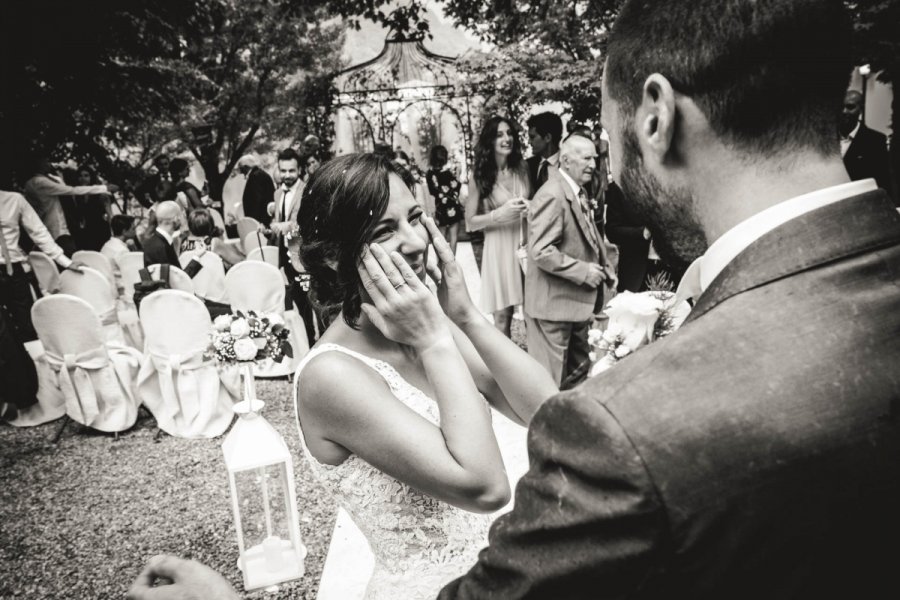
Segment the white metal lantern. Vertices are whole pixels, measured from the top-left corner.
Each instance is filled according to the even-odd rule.
[[[245,590],[256,589],[299,578],[304,575],[304,561],[307,551],[300,538],[292,461],[288,447],[279,433],[257,412],[263,403],[251,400],[234,407],[241,417],[234,426],[222,445],[226,466],[228,470],[240,556],[237,563],[243,574]]]

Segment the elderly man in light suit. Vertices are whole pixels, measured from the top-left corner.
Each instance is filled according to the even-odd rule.
[[[583,186],[591,180],[595,166],[596,150],[590,138],[575,134],[568,137],[561,146],[559,169],[552,169],[547,182],[540,188],[532,199],[528,217],[528,245],[529,267],[526,274],[524,311],[526,316],[528,351],[546,368],[559,385],[588,358],[589,348],[587,334],[601,283],[614,280],[613,270],[608,266],[605,247],[595,224],[590,203]]]

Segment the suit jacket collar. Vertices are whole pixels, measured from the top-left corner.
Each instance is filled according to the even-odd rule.
[[[855,196],[806,213],[765,234],[733,259],[699,298],[685,323],[697,319],[720,303],[735,295],[792,275],[861,253],[900,244],[900,215],[882,189]]]
[[[553,168],[549,177],[555,177],[566,198],[570,205],[576,221],[583,235],[595,252],[599,252],[599,237],[596,233],[596,226],[588,222],[582,209],[581,202],[577,197],[571,186],[562,174],[557,168]],[[595,231],[592,233],[591,228],[593,227]]]

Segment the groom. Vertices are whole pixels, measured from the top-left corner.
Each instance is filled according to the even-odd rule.
[[[609,42],[603,89],[603,120],[611,138],[612,173],[650,230],[664,261],[693,261],[678,293],[693,298],[693,309],[683,328],[574,390],[550,398],[534,416],[529,431],[530,472],[518,483],[514,510],[497,521],[475,567],[440,592],[440,599],[512,598],[900,598],[900,516],[900,215],[871,179],[851,183],[841,160],[837,121],[849,72],[849,29],[840,0],[633,0],[625,2]],[[180,570],[148,568],[195,584],[217,585],[221,580]]]

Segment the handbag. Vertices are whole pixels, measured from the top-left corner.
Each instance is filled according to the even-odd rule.
[[[154,280],[147,269],[143,268],[139,271],[140,281],[135,283],[134,290],[133,301],[137,310],[139,311],[140,303],[145,297],[156,291],[164,289],[170,289],[169,280],[169,264],[161,264],[160,269],[160,276],[159,280]]]
[[[528,255],[524,227],[525,220],[520,218],[519,237],[519,244],[516,250],[516,256],[523,275],[527,274],[528,262]]]

